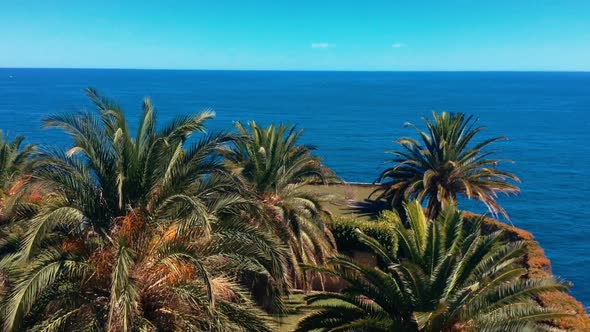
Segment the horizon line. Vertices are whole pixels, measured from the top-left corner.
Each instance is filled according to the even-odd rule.
[[[552,72],[559,73],[590,73],[590,70],[567,70],[545,69],[460,69],[456,70],[448,69],[421,69],[407,70],[403,69],[387,70],[374,70],[352,69],[209,69],[187,68],[134,68],[112,67],[8,67],[0,66],[0,70],[11,69],[30,69],[53,70],[119,70],[142,71],[225,71],[248,72],[380,72],[384,73],[407,72],[491,72],[508,72],[535,73],[548,73]]]

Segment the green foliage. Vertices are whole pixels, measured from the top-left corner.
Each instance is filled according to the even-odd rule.
[[[283,125],[262,128],[254,122],[249,123],[249,129],[238,122],[235,127],[244,139],[235,142],[234,147],[223,151],[226,165],[254,195],[261,208],[263,216],[257,219],[259,225],[279,238],[289,251],[288,260],[293,282],[295,287],[306,288],[310,286],[310,275],[299,268],[299,264],[324,264],[325,258],[335,253],[335,246],[331,234],[324,221],[330,218],[330,213],[321,205],[326,198],[304,190],[304,185],[311,182],[324,181],[327,171],[318,158],[311,154],[313,147],[297,144],[303,132],[294,127]]]
[[[188,137],[205,131],[204,122],[214,116],[211,112],[181,117],[158,129],[153,104],[146,98],[136,135],[132,135],[123,112],[116,103],[89,89],[87,94],[96,107],[96,112],[68,113],[49,117],[45,122],[46,127],[63,129],[72,138],[73,146],[66,151],[55,150],[43,151],[31,162],[31,179],[19,187],[19,192],[30,192],[33,188],[47,193],[33,211],[33,216],[19,223],[25,230],[16,251],[4,257],[0,263],[8,286],[3,295],[1,315],[5,331],[45,330],[142,331],[170,330],[245,331],[270,331],[266,314],[256,307],[238,276],[247,273],[266,281],[265,286],[278,298],[288,283],[285,268],[286,250],[273,236],[243,221],[251,219],[255,204],[241,194],[240,186],[222,165],[219,150],[238,139],[235,135],[223,133],[206,135],[189,145]]]
[[[332,258],[330,268],[314,267],[318,271],[341,278],[349,284],[341,293],[321,293],[308,296],[306,301],[317,310],[302,320],[296,331],[490,331],[516,331],[543,330],[545,321],[565,316],[569,314],[541,307],[535,300],[535,296],[546,292],[566,290],[568,286],[552,279],[536,280],[522,279],[526,272],[519,264],[523,256],[523,243],[503,243],[500,231],[489,235],[482,235],[480,222],[467,228],[463,223],[463,217],[453,205],[442,210],[437,220],[433,221],[427,219],[420,204],[416,201],[405,205],[408,229],[399,219],[390,219],[400,245],[398,250],[391,250],[361,231],[357,231],[360,240],[372,250],[385,264],[385,268],[362,265],[345,256],[339,255]],[[341,302],[325,304],[324,300],[337,300]]]
[[[25,138],[22,136],[17,136],[11,142],[0,130],[0,194],[4,197],[7,193],[9,185],[14,184],[15,180],[20,176],[27,165],[31,156],[33,156],[36,151],[36,145],[23,145]]]
[[[510,194],[519,192],[519,188],[509,181],[520,181],[514,174],[496,168],[500,160],[489,158],[495,153],[485,149],[494,142],[507,139],[503,137],[496,137],[473,143],[475,136],[485,128],[475,126],[477,121],[471,116],[467,117],[461,113],[444,113],[433,113],[433,120],[425,120],[428,131],[422,131],[415,127],[422,142],[406,137],[396,140],[402,149],[392,153],[394,166],[385,170],[377,180],[382,185],[374,192],[378,194],[377,199],[383,199],[389,203],[392,208],[400,208],[403,201],[416,199],[421,202],[426,201],[430,217],[435,217],[442,208],[452,205],[458,195],[481,201],[494,216],[501,212],[507,219],[507,212],[497,203],[496,198],[498,193]]]
[[[0,130],[0,231],[0,252],[9,252],[13,249],[5,247],[7,243],[11,247],[11,241],[21,236],[21,230],[8,223],[19,218],[19,214],[27,214],[27,207],[21,204],[19,197],[15,197],[15,191],[27,180],[21,178],[30,164],[32,157],[35,156],[37,149],[36,145],[23,145],[25,138],[22,136],[17,136],[11,141]]]
[[[297,130],[295,126],[289,126],[282,124],[277,126],[273,125],[263,129],[252,120],[249,124],[249,129],[239,122],[235,124],[237,131],[247,139],[236,142],[235,147],[225,155],[229,164],[247,183],[254,187],[254,191],[260,193],[280,192],[284,188],[292,184],[302,184],[312,182],[324,182],[326,172],[319,158],[310,154],[315,148],[309,145],[297,145],[304,130]]]
[[[205,123],[215,115],[208,111],[176,118],[163,126],[157,125],[155,107],[145,98],[136,133],[132,133],[120,105],[89,88],[86,93],[97,110],[53,115],[44,120],[44,127],[62,129],[74,143],[68,150],[37,150],[34,146],[22,146],[22,136],[8,142],[0,131],[0,185],[3,220],[0,224],[0,320],[4,331],[272,331],[273,324],[260,305],[269,311],[283,312],[283,295],[290,287],[309,288],[313,276],[334,275],[349,283],[342,294],[324,293],[307,296],[307,301],[318,311],[301,321],[298,330],[381,331],[432,331],[453,330],[510,331],[543,327],[537,322],[563,316],[560,312],[542,308],[531,299],[545,291],[564,290],[568,286],[551,280],[526,280],[521,266],[522,243],[501,243],[501,233],[482,234],[480,222],[465,224],[453,205],[457,194],[482,200],[493,213],[505,211],[495,202],[495,194],[516,192],[518,188],[505,180],[518,180],[512,174],[499,171],[483,149],[500,137],[469,147],[471,139],[482,129],[461,114],[435,114],[434,122],[427,121],[429,133],[419,131],[425,147],[406,137],[398,142],[407,150],[395,153],[397,165],[380,176],[391,181],[382,184],[379,196],[395,206],[407,197],[428,201],[430,216],[438,216],[435,223],[428,219],[418,201],[406,205],[403,221],[396,212],[384,211],[375,222],[340,217],[334,221],[323,205],[330,198],[304,190],[307,183],[336,183],[340,180],[312,154],[314,147],[298,144],[302,131],[287,125],[261,127],[251,121],[248,128],[237,122],[237,133],[205,133]],[[335,251],[370,251],[378,257],[379,266],[364,266]]]
[[[397,238],[392,227],[392,219],[399,218],[395,212],[385,210],[378,220],[363,220],[352,217],[342,217],[336,218],[328,223],[340,252],[343,253],[355,251],[368,251],[371,249],[359,239],[357,232],[359,230],[373,238],[388,249],[393,250],[397,247]]]

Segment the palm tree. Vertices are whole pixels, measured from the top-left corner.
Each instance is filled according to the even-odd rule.
[[[321,206],[324,198],[305,190],[304,186],[310,183],[324,181],[329,173],[317,157],[312,155],[313,147],[305,145],[297,145],[302,133],[293,126],[281,125],[277,126],[273,125],[263,128],[253,122],[249,123],[249,129],[238,122],[236,126],[239,133],[246,138],[235,143],[233,149],[223,151],[228,168],[249,188],[263,208],[264,216],[257,221],[278,236],[289,249],[289,264],[293,272],[294,286],[305,288],[309,286],[309,276],[299,268],[299,264],[322,264],[327,257],[334,253],[335,247],[332,235],[324,223],[324,218],[329,217],[329,212]]]
[[[205,112],[192,116],[178,117],[160,130],[156,130],[155,111],[150,99],[145,99],[136,137],[132,136],[123,112],[115,102],[101,96],[94,89],[87,89],[86,93],[97,108],[98,116],[90,112],[68,113],[51,116],[44,121],[45,127],[62,129],[69,134],[75,145],[67,151],[54,150],[41,152],[32,165],[32,180],[27,182],[51,193],[53,204],[44,204],[43,209],[35,218],[38,227],[30,231],[25,248],[28,255],[50,230],[67,220],[77,224],[85,230],[98,233],[105,239],[116,218],[125,216],[130,208],[154,219],[184,217],[187,226],[207,224],[208,198],[214,193],[227,192],[236,186],[224,172],[215,150],[234,139],[233,135],[223,134],[209,135],[185,149],[186,140],[194,133],[204,132],[204,122],[214,116],[213,112]],[[235,200],[240,198],[234,194],[226,197]]]
[[[36,145],[23,145],[25,138],[22,136],[17,136],[11,142],[0,130],[0,218],[2,222],[6,222],[5,209],[9,198],[14,192],[14,187],[19,185],[18,181],[30,161],[30,157],[36,152]]]
[[[33,161],[31,178],[20,190],[25,191],[34,186],[47,193],[32,218],[26,222],[26,232],[18,252],[5,256],[0,262],[1,267],[7,270],[12,288],[4,300],[4,325],[6,330],[16,330],[48,318],[64,317],[62,321],[101,322],[108,317],[108,325],[96,327],[120,330],[127,330],[156,323],[146,315],[149,296],[163,296],[171,307],[156,309],[154,319],[160,319],[165,314],[176,315],[175,321],[184,313],[193,317],[175,327],[188,329],[204,316],[194,310],[214,316],[221,326],[232,326],[248,315],[238,312],[244,308],[257,315],[236,283],[238,274],[247,272],[265,279],[269,288],[284,289],[287,282],[284,271],[286,251],[273,238],[239,221],[253,204],[239,194],[238,185],[227,173],[216,150],[236,139],[234,135],[222,133],[209,135],[191,144],[187,143],[189,136],[204,131],[204,122],[214,116],[211,112],[177,118],[161,129],[156,128],[155,111],[149,99],[145,99],[136,137],[132,136],[122,110],[116,103],[99,95],[95,90],[88,89],[87,94],[96,106],[98,114],[87,112],[51,116],[45,122],[46,127],[60,128],[70,135],[75,146],[66,151],[44,151]],[[163,281],[148,289],[143,288],[157,277],[162,278],[167,273],[192,275],[196,279],[184,278],[182,284],[192,289],[184,298]],[[80,312],[68,313],[59,311],[67,307],[60,301],[73,301],[71,296],[90,301],[92,309],[84,309],[84,319],[79,318]],[[210,281],[217,277],[231,292],[229,299],[218,306],[213,305],[214,288]],[[182,299],[187,306],[173,305]],[[178,309],[178,313],[168,313],[172,309]]]
[[[12,278],[13,288],[4,303],[4,328],[8,331],[64,330],[118,331],[184,331],[188,330],[217,331],[271,331],[268,316],[254,305],[247,290],[238,284],[234,275],[238,270],[265,271],[271,253],[279,244],[254,227],[228,220],[212,223],[210,228],[203,226],[181,231],[183,225],[177,221],[145,219],[138,211],[130,210],[127,215],[115,221],[108,233],[110,243],[105,243],[99,234],[82,233],[77,225],[65,225],[62,229],[52,231],[43,245],[27,260],[15,255],[12,262],[3,266]]]
[[[36,145],[23,145],[25,138],[22,136],[17,136],[11,142],[0,130],[0,189],[2,196],[8,195],[9,188],[22,173],[30,158],[36,150]]]
[[[386,169],[376,181],[382,183],[374,193],[379,193],[377,199],[384,199],[394,208],[399,208],[404,200],[417,199],[422,202],[426,199],[430,218],[434,218],[441,209],[455,201],[458,194],[483,202],[492,214],[496,216],[500,213],[508,218],[507,213],[496,200],[498,193],[510,194],[519,192],[519,188],[508,180],[520,181],[515,175],[496,168],[499,160],[489,158],[494,152],[485,150],[490,144],[507,138],[497,137],[484,140],[476,144],[472,144],[475,136],[485,128],[475,126],[477,120],[461,113],[444,113],[439,114],[433,113],[433,120],[425,120],[428,128],[427,133],[416,128],[423,144],[411,138],[402,138],[396,141],[404,149],[391,153],[396,157],[391,161],[396,163],[393,167]]]
[[[522,278],[528,271],[520,265],[523,254],[523,242],[503,243],[501,231],[484,236],[481,231],[481,220],[473,224],[464,224],[462,214],[452,206],[446,207],[435,222],[428,220],[419,202],[415,201],[405,206],[409,229],[397,218],[389,218],[398,237],[399,249],[389,250],[376,240],[358,231],[359,237],[383,263],[381,267],[371,267],[356,262],[345,256],[335,256],[330,262],[334,268],[316,268],[316,270],[344,279],[349,285],[340,293],[324,293],[307,296],[308,303],[313,305],[317,311],[300,321],[297,331],[530,331],[543,328],[543,322],[566,314],[542,307],[535,301],[535,296],[545,292],[566,290],[568,286],[550,279],[540,280],[527,280]]]
[[[17,136],[11,142],[0,130],[0,255],[5,255],[17,251],[24,232],[23,228],[16,222],[26,216],[30,216],[31,213],[29,201],[41,198],[38,192],[34,192],[26,197],[17,193],[19,189],[27,179],[22,177],[36,151],[36,145],[23,145],[25,138],[22,136]],[[0,270],[0,298],[6,290],[7,276]]]

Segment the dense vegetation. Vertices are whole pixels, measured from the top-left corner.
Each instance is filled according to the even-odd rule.
[[[389,216],[388,220],[398,237],[398,247],[386,248],[377,240],[357,230],[359,237],[385,264],[385,268],[363,265],[343,255],[333,257],[330,261],[332,268],[318,268],[314,269],[345,279],[347,286],[339,293],[325,293],[307,296],[308,304],[329,300],[339,300],[334,303],[317,305],[318,311],[302,320],[297,331],[310,331],[316,329],[323,331],[357,330],[364,331],[456,331],[464,330],[485,331],[517,331],[532,330],[542,326],[533,324],[548,319],[562,317],[563,313],[541,307],[531,297],[549,291],[564,290],[568,287],[551,279],[541,280],[525,280],[521,278],[527,270],[517,264],[522,257],[522,243],[500,243],[501,231],[486,236],[481,234],[480,222],[466,227],[462,215],[452,206],[446,207],[435,221],[428,221],[420,204],[415,201],[406,205],[408,228],[402,223],[401,219]]]
[[[377,221],[334,218],[325,206],[328,198],[308,190],[307,184],[339,181],[313,152],[313,148],[298,143],[303,131],[284,125],[236,124],[236,132],[206,133],[205,123],[214,116],[210,111],[176,118],[164,125],[158,125],[152,101],[145,99],[136,132],[132,133],[124,113],[117,103],[90,89],[86,90],[95,111],[58,114],[44,120],[44,127],[60,129],[71,138],[72,145],[65,150],[49,147],[22,146],[23,138],[7,141],[0,135],[1,222],[0,227],[0,318],[4,331],[274,331],[274,315],[285,314],[285,300],[295,288],[308,292],[323,288],[325,277],[336,276],[349,284],[339,293],[311,292],[308,299],[315,311],[300,323],[299,330],[369,331],[398,329],[415,331],[510,330],[542,328],[565,313],[541,307],[535,300],[540,293],[566,290],[567,286],[550,279],[534,281],[523,278],[521,243],[505,243],[499,234],[482,234],[480,226],[465,223],[454,201],[461,194],[481,200],[494,212],[505,212],[494,199],[497,192],[516,193],[515,176],[497,169],[484,148],[497,138],[468,146],[480,128],[462,114],[435,114],[434,122],[428,121],[429,132],[419,132],[426,148],[409,138],[399,141],[409,152],[398,152],[395,166],[381,175],[385,181],[377,199],[391,204]],[[355,250],[369,251],[379,258],[375,265],[367,266],[345,256]],[[322,299],[338,299],[326,306]],[[419,203],[427,200],[426,213]]]
[[[293,286],[308,289],[310,280],[309,275],[300,269],[299,264],[324,264],[326,258],[335,254],[335,246],[330,231],[325,226],[323,221],[331,216],[322,206],[322,197],[303,190],[303,186],[311,182],[323,181],[326,173],[319,159],[311,155],[312,147],[296,144],[303,132],[291,126],[281,125],[262,128],[254,122],[250,122],[250,131],[238,122],[236,126],[238,133],[247,139],[236,142],[231,149],[223,153],[228,168],[253,194],[264,214],[258,221],[260,226],[279,238],[288,250],[287,262],[292,274]]]

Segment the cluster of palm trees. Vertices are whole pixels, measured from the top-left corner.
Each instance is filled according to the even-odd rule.
[[[500,230],[489,235],[482,232],[483,216],[474,223],[464,222],[462,213],[457,208],[458,194],[482,202],[493,215],[503,214],[507,218],[507,213],[496,201],[496,195],[517,193],[519,189],[514,183],[520,180],[511,173],[497,169],[498,160],[489,158],[494,153],[484,149],[492,143],[506,138],[496,137],[472,145],[472,140],[484,127],[475,127],[476,120],[463,114],[433,114],[433,120],[425,120],[429,131],[425,132],[415,127],[423,144],[411,138],[402,138],[397,141],[402,149],[393,153],[393,166],[382,173],[377,181],[381,182],[373,194],[378,193],[377,200],[384,200],[392,211],[380,215],[380,221],[389,223],[396,237],[394,243],[383,243],[357,230],[359,240],[378,258],[378,266],[369,266],[343,255],[336,255],[329,260],[327,266],[308,266],[309,269],[343,279],[348,285],[338,293],[324,292],[307,296],[306,300],[316,311],[300,321],[297,331],[551,331],[559,330],[550,321],[572,314],[541,306],[536,299],[537,294],[554,291],[567,291],[569,284],[552,279],[532,280],[525,278],[527,270],[521,265],[525,254],[523,242],[505,243]]]
[[[324,214],[318,197],[300,190],[301,184],[324,177],[322,165],[308,147],[296,145],[301,133],[284,126],[263,129],[251,122],[251,132],[238,124],[239,133],[204,134],[206,121],[214,116],[210,111],[177,118],[164,126],[157,126],[154,106],[146,98],[137,132],[133,137],[123,111],[116,103],[89,89],[87,93],[97,111],[54,115],[44,121],[44,127],[59,128],[69,135],[73,143],[68,150],[37,150],[31,158],[32,146],[19,151],[20,138],[3,146],[10,161],[5,163],[4,187],[13,194],[4,201],[5,215],[10,217],[2,226],[2,321],[4,330],[102,330],[115,331],[150,330],[260,331],[271,330],[266,312],[281,312],[284,295],[294,286],[305,288],[309,273],[301,271],[299,264],[321,264],[335,249],[324,223]],[[26,159],[26,166],[16,167]]]
[[[396,153],[395,165],[381,174],[377,200],[388,202],[389,208],[403,213],[384,213],[396,235],[395,245],[381,243],[359,232],[358,236],[379,258],[378,266],[366,266],[338,253],[330,227],[331,214],[325,207],[325,198],[311,191],[308,185],[339,180],[312,154],[313,147],[297,144],[302,132],[289,125],[261,127],[254,122],[236,125],[236,132],[205,133],[205,123],[215,115],[209,111],[176,118],[165,126],[157,125],[154,105],[146,98],[135,135],[131,131],[120,105],[88,88],[86,92],[95,107],[94,111],[53,115],[44,120],[44,127],[60,129],[71,138],[71,148],[63,149],[22,146],[22,137],[9,142],[0,135],[0,319],[3,331],[273,331],[272,315],[284,313],[286,298],[294,288],[311,291],[312,282],[330,275],[344,279],[348,286],[338,293],[312,292],[307,299],[315,311],[299,323],[299,331],[432,331],[481,330],[516,331],[546,327],[547,321],[566,314],[541,307],[534,300],[539,293],[567,289],[567,285],[551,280],[524,280],[522,243],[503,243],[500,234],[483,234],[479,223],[467,224],[456,207],[457,194],[482,201],[494,213],[506,213],[494,199],[498,193],[515,193],[519,188],[507,180],[518,180],[514,175],[499,170],[484,149],[498,137],[471,146],[472,139],[481,129],[461,114],[442,113],[427,123],[429,132],[419,132],[425,146],[409,138],[398,141],[405,150]]]

